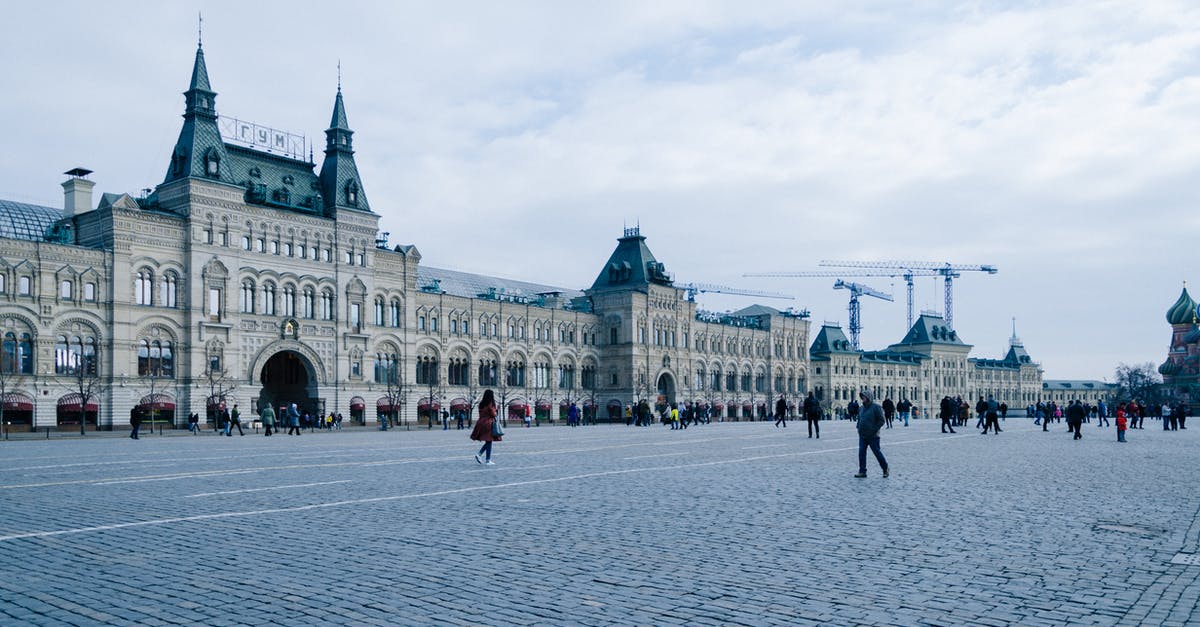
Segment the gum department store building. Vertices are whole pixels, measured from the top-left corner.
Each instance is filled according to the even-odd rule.
[[[103,429],[128,424],[131,408],[172,425],[185,427],[188,414],[208,415],[221,401],[240,405],[243,415],[292,402],[316,416],[340,411],[351,422],[424,419],[442,409],[465,411],[490,387],[514,417],[530,409],[541,419],[562,417],[572,402],[600,420],[619,418],[636,401],[703,406],[712,414],[736,419],[765,416],[781,394],[795,407],[810,389],[830,408],[842,407],[861,386],[929,409],[944,395],[994,395],[1014,406],[1036,401],[1042,390],[1041,371],[1016,340],[1003,360],[970,359],[968,346],[937,316],[923,315],[902,341],[881,351],[854,351],[838,326],[824,325],[810,346],[808,315],[756,305],[725,315],[697,310],[693,291],[676,285],[637,229],[627,229],[589,289],[578,290],[425,267],[415,245],[386,246],[356,167],[350,129],[339,87],[321,166],[303,155],[243,146],[218,116],[202,49],[198,49],[185,101],[184,122],[162,183],[144,197],[105,193],[94,203],[87,169],[68,171],[63,209],[0,200],[0,389],[5,421],[13,429],[76,428],[84,423]]]

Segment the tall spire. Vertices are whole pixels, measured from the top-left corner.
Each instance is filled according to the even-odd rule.
[[[165,182],[183,178],[200,177],[215,180],[227,180],[225,150],[217,124],[217,115],[215,104],[217,93],[212,90],[208,75],[201,41],[198,41],[191,78],[185,96],[184,124],[174,149]]]
[[[320,182],[325,205],[329,211],[342,208],[370,211],[353,155],[353,131],[349,128],[341,88],[340,60],[338,66],[338,84],[330,126],[325,132],[327,139],[325,157],[320,174]]]

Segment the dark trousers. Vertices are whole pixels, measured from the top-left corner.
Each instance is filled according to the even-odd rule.
[[[245,435],[241,425],[240,420],[238,421],[233,421],[230,429],[228,435],[232,436],[232,427],[236,427],[240,435],[244,436]]]
[[[485,460],[490,461],[493,441],[485,441],[479,451],[478,455],[485,455]]]
[[[1079,419],[1069,420],[1069,426],[1072,433],[1073,431],[1073,439],[1081,439],[1082,437],[1081,430],[1082,420]]]
[[[941,420],[941,429],[942,433],[947,433],[947,429],[949,433],[955,433],[949,417],[943,416]]]
[[[265,436],[268,436],[272,435],[273,429],[271,425],[264,425],[264,431]]]
[[[298,426],[290,426],[288,431],[287,434],[292,436],[293,432],[296,435],[300,435],[300,427]]]
[[[139,439],[140,423],[132,425],[131,431],[130,438],[135,439]]]
[[[860,473],[866,473],[866,451],[869,446],[882,470],[886,472],[888,468],[887,462],[880,448],[880,437],[877,435],[869,439],[863,438],[860,434],[858,456]]]
[[[787,425],[787,419],[786,414],[781,414],[775,422],[775,426],[779,426],[781,422],[784,427],[788,426]],[[686,428],[686,421],[684,424]]]
[[[984,426],[984,431],[985,435],[988,432],[989,428],[994,429],[994,433],[997,434],[1001,431],[999,424],[998,419],[996,415],[992,414],[986,416],[986,420]]]
[[[816,437],[819,438],[819,419],[815,418],[807,418],[806,421],[808,424],[808,433],[810,438],[813,437],[814,431],[815,429]]]

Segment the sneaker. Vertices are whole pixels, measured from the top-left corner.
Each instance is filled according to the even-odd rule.
[[[860,472],[856,474],[853,476],[856,478],[866,478],[867,474],[864,472]]]
[[[494,466],[495,464],[491,460],[487,460],[485,464],[487,466]]]
[[[882,475],[884,478],[888,478],[890,473],[889,470],[890,469],[884,469]]]
[[[474,457],[475,460],[478,464],[482,464],[483,462],[479,454],[476,454]]]

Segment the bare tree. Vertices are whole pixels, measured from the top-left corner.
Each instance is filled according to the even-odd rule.
[[[206,413],[209,421],[213,423],[215,427],[219,429],[219,417],[215,416],[213,408],[226,401],[227,397],[237,386],[236,381],[229,375],[227,370],[222,368],[213,368],[210,364],[210,368],[203,374],[211,393],[206,400]]]
[[[107,387],[100,376],[100,353],[97,347],[91,355],[81,354],[75,359],[70,372],[73,379],[73,388],[78,395],[79,407],[80,431],[81,435],[86,435],[86,416],[87,406],[94,400],[98,400]]]
[[[1162,382],[1154,365],[1149,362],[1138,364],[1126,364],[1122,362],[1117,367],[1115,373],[1115,380],[1119,387],[1119,393],[1123,398],[1136,399],[1147,404],[1160,404],[1159,387]]]
[[[388,411],[382,416],[386,427],[389,423],[392,427],[397,425],[407,401],[408,392],[403,371],[399,364],[393,363],[385,374],[385,397],[388,403]]]

